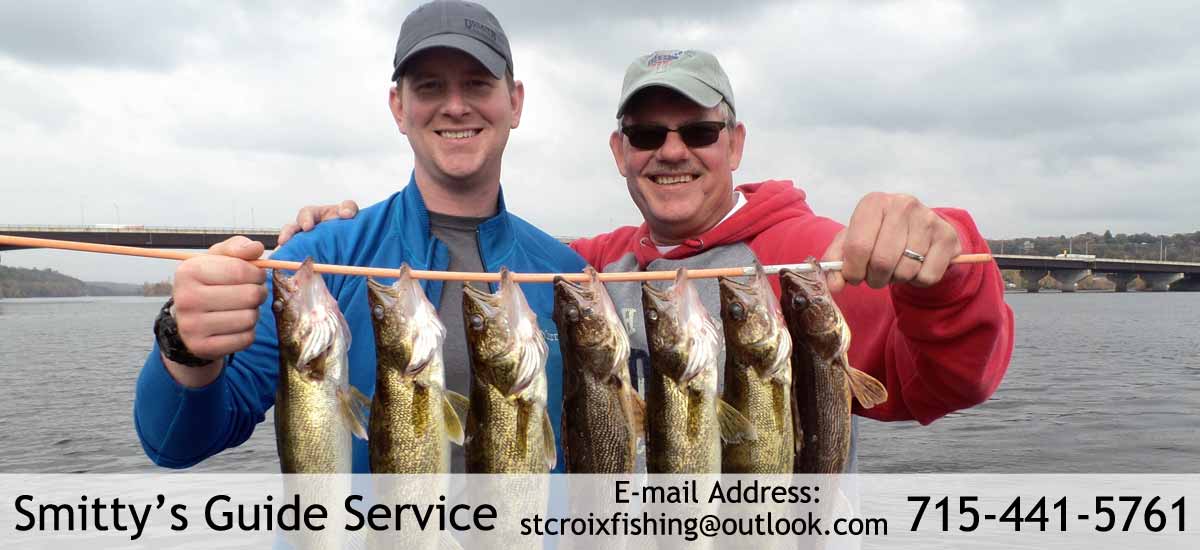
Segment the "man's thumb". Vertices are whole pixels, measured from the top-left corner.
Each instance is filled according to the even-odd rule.
[[[252,260],[259,259],[265,250],[261,242],[255,241],[243,236],[238,235],[212,246],[209,250],[210,253],[224,255],[246,260]]]
[[[839,233],[836,234],[833,240],[826,250],[821,261],[839,261],[843,260],[843,248],[846,230],[842,229]],[[836,293],[841,291],[844,287],[846,283],[844,278],[840,270],[836,271],[830,271],[826,273],[826,281],[831,293]]]

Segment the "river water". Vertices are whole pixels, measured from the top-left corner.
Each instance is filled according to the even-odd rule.
[[[1003,384],[987,403],[948,416],[932,424],[860,422],[859,464],[862,472],[956,472],[1021,473],[1072,472],[1115,473],[1192,473],[1200,471],[1200,293],[1044,293],[1033,295],[1013,293],[1005,295],[1016,314],[1017,337],[1012,363]],[[136,472],[158,470],[144,455],[132,427],[131,412],[136,377],[151,343],[151,326],[162,298],[111,298],[0,300],[0,472]],[[209,459],[191,471],[278,472],[271,413],[247,443]]]

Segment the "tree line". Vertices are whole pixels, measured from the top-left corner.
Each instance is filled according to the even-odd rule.
[[[171,294],[171,281],[152,283],[134,284],[95,282],[85,282],[48,268],[35,269],[12,267],[0,265],[0,298],[73,297],[90,296],[166,296]]]
[[[993,254],[1015,254],[1052,256],[1069,251],[1076,254],[1089,254],[1104,258],[1139,260],[1155,260],[1193,262],[1200,262],[1200,231],[1189,233],[1178,233],[1170,235],[1154,235],[1147,233],[1115,234],[1107,230],[1100,234],[1090,232],[1069,236],[1064,235],[1056,236],[1028,237],[1009,239],[987,239]]]

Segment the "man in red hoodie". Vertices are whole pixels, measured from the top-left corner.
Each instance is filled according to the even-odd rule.
[[[657,51],[633,61],[626,73],[617,112],[619,127],[609,139],[613,157],[644,220],[642,225],[572,242],[571,247],[597,268],[606,272],[751,265],[756,260],[763,264],[798,263],[811,256],[844,261],[843,271],[831,273],[829,283],[853,333],[850,363],[885,383],[890,398],[884,404],[855,413],[880,420],[917,420],[925,425],[947,414],[985,401],[999,385],[1010,359],[1013,343],[1013,313],[1003,300],[1003,283],[996,264],[949,265],[955,254],[990,251],[968,213],[957,209],[930,209],[912,196],[872,192],[858,203],[847,227],[811,212],[804,192],[788,181],[767,181],[734,186],[732,176],[741,160],[747,129],[737,121],[732,87],[715,57],[699,50]],[[638,283],[612,283],[607,286],[630,335],[630,368],[636,377],[647,368],[648,352],[640,307],[641,293]],[[714,278],[694,281],[714,320],[719,320],[719,295]],[[351,214],[332,206],[305,208],[296,221],[305,230],[321,217]],[[289,225],[280,237],[285,238],[299,228]],[[778,279],[771,281],[778,296]]]

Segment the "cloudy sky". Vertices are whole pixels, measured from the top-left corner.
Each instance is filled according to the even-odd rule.
[[[606,147],[623,70],[634,57],[661,48],[701,48],[717,53],[733,83],[740,117],[748,128],[747,153],[735,180],[791,179],[807,191],[815,211],[845,220],[862,194],[877,190],[912,193],[930,205],[966,207],[988,238],[1095,231],[1168,233],[1200,231],[1200,13],[1191,2],[723,2],[614,0],[580,3],[523,0],[486,2],[511,36],[517,78],[526,85],[525,116],[509,142],[502,179],[510,208],[553,234],[587,235],[640,221]],[[398,190],[410,177],[412,153],[385,106],[394,45],[401,21],[418,2],[344,1],[173,2],[160,0],[0,2],[0,224],[122,224],[278,227],[304,205],[352,198],[369,205]],[[50,267],[84,279],[134,282],[165,279],[174,263],[50,251],[4,252],[3,265]]]

